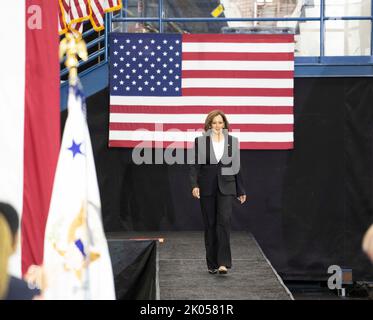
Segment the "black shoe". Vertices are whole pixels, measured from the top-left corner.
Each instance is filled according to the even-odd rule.
[[[227,269],[225,266],[220,266],[218,270],[219,274],[227,274],[228,270]]]
[[[208,272],[211,274],[215,274],[219,271],[216,269],[208,269]]]

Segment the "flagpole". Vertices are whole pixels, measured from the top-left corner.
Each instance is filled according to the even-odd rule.
[[[60,42],[59,53],[60,60],[62,61],[66,53],[65,65],[69,71],[69,81],[70,85],[76,85],[78,78],[78,68],[79,63],[78,61],[78,57],[82,59],[83,61],[87,61],[88,55],[86,44],[82,37],[80,33],[72,31],[65,34],[65,38]]]
[[[69,71],[69,86],[76,86],[80,87],[78,75],[78,57],[85,61],[87,60],[88,56],[86,44],[82,37],[80,33],[72,31],[65,34],[65,38],[60,42],[59,54],[61,62],[66,53],[65,65]],[[86,253],[87,251],[86,271],[82,280],[85,294],[85,300],[89,300],[91,299],[89,287],[89,266],[90,262],[89,237],[88,206],[87,200],[88,190],[88,182],[84,185],[86,185],[86,195],[85,200],[83,206],[85,226],[86,238],[88,239],[87,244]],[[85,165],[85,179],[88,179],[87,165]]]

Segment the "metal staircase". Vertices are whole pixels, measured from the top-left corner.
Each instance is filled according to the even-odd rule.
[[[90,27],[90,29],[84,30],[82,36],[86,43],[89,56],[88,57],[87,61],[80,60],[78,70],[80,80],[83,86],[86,97],[88,97],[103,89],[108,86],[108,35],[111,30],[111,13],[107,13],[105,17],[105,30],[99,33],[96,32],[89,24],[85,24],[85,27]],[[60,102],[61,112],[67,108],[68,82],[68,70],[64,66],[64,60],[61,64],[60,80],[61,78],[60,93]]]

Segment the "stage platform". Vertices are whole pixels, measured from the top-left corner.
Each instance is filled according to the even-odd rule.
[[[260,300],[264,299],[287,300],[294,298],[263,253],[255,239],[250,233],[242,232],[232,232],[231,237],[232,259],[232,267],[227,275],[209,274],[206,265],[203,232],[181,232],[134,232],[112,233],[108,234],[109,245],[118,244],[118,240],[124,240],[124,246],[134,241],[142,245],[148,241],[156,242],[155,284],[154,298],[162,300],[202,300],[211,299],[232,300],[251,299]],[[156,241],[163,238],[163,242]]]

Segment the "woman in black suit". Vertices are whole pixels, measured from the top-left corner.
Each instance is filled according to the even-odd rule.
[[[233,200],[236,196],[242,205],[246,200],[246,196],[243,184],[240,168],[240,159],[238,139],[228,134],[229,127],[229,123],[224,113],[219,110],[214,110],[209,113],[205,121],[204,135],[195,139],[194,152],[194,161],[190,167],[190,177],[192,189],[192,195],[196,198],[200,199],[201,208],[204,222],[206,255],[207,265],[209,273],[214,274],[218,272],[222,274],[227,274],[227,269],[231,268],[230,231],[232,207]]]

